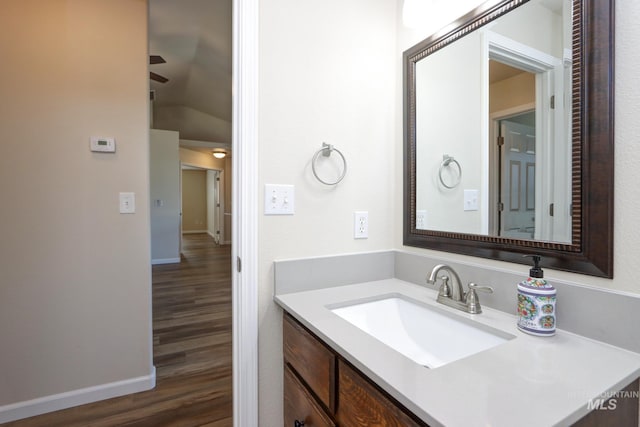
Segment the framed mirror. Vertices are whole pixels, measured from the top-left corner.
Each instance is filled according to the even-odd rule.
[[[404,245],[527,264],[522,255],[532,253],[542,254],[544,267],[608,278],[613,278],[614,89],[613,56],[614,0],[491,0],[478,7],[452,25],[404,52]]]

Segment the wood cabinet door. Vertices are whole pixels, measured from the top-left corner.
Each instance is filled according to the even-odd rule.
[[[296,427],[303,423],[304,427],[335,427],[335,425],[328,415],[316,404],[313,396],[309,393],[305,387],[296,377],[289,367],[285,367],[284,376],[284,427]]]
[[[336,356],[323,344],[288,315],[285,315],[283,325],[283,350],[285,363],[289,364],[316,395],[321,402],[332,412],[335,408],[335,376]]]
[[[339,373],[338,388],[338,400],[336,416],[337,423],[341,427],[400,427],[427,426],[419,421],[393,402],[351,367],[340,360],[338,366]]]

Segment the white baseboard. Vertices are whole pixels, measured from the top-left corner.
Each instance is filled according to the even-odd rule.
[[[182,234],[197,234],[208,233],[208,230],[192,230],[184,231],[183,229]]]
[[[153,389],[156,384],[156,371],[154,366],[150,375],[85,388],[6,405],[0,407],[0,424],[72,407],[107,399]]]
[[[179,256],[178,258],[157,259],[152,259],[151,263],[152,265],[163,264],[180,263],[181,260]]]

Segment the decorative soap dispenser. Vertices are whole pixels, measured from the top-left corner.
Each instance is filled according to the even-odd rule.
[[[533,335],[544,336],[551,336],[555,334],[556,326],[556,289],[543,278],[543,271],[539,265],[541,258],[539,255],[524,255],[533,258],[534,267],[530,269],[530,277],[518,284],[518,302],[517,306],[518,316],[518,328],[522,331]]]

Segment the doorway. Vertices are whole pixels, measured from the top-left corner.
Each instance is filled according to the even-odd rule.
[[[182,229],[181,262],[176,265],[159,267],[154,270],[154,356],[159,378],[172,364],[177,375],[172,380],[181,387],[191,387],[189,379],[181,375],[185,372],[205,370],[211,381],[223,386],[205,402],[209,411],[219,411],[222,418],[207,418],[209,422],[219,421],[224,425],[238,424],[236,417],[232,418],[233,404],[232,347],[235,340],[232,334],[232,293],[231,230],[224,225],[224,210],[231,205],[231,192],[223,188],[231,182],[231,154],[232,94],[232,0],[211,1],[207,0],[149,0],[149,51],[154,57],[150,66],[153,101],[150,108],[154,127],[179,132],[180,164],[189,166],[181,169],[181,219]],[[161,350],[163,329],[166,335],[182,336],[187,344],[204,343],[205,348],[190,353],[187,348],[170,357],[176,360],[164,360],[168,356]],[[176,287],[163,293],[178,295],[186,287],[194,306],[180,312],[183,306],[188,307],[188,300],[169,300],[169,304],[162,305],[156,298],[162,285],[155,279],[163,274],[173,277]],[[172,317],[185,320],[167,330],[162,324]],[[192,316],[200,316],[200,320],[188,325]],[[215,153],[228,156],[223,160],[211,155]],[[199,195],[194,196],[184,189],[195,190]]]
[[[232,0],[228,21],[223,21],[213,27],[224,28],[228,23],[231,28],[233,43],[228,55],[232,60],[231,75],[228,80],[231,89],[228,94],[229,102],[232,106],[229,116],[232,155],[225,172],[231,179],[226,180],[231,190],[226,193],[232,196],[225,219],[229,222],[232,235],[225,238],[231,243],[233,326],[232,330],[233,356],[233,426],[258,426],[258,299],[259,294],[258,241],[259,196],[258,185],[258,109],[259,19],[260,9],[258,0]],[[185,9],[184,2],[176,0],[150,0],[154,1],[173,2],[173,7]],[[186,28],[173,23],[177,30]],[[207,0],[200,0],[208,4],[218,3]],[[206,92],[198,91],[200,96]],[[178,42],[185,41],[178,38]]]
[[[212,238],[216,245],[229,244],[230,242],[225,240],[225,236],[231,233],[225,229],[224,216],[225,204],[224,175],[224,170],[213,169],[195,166],[181,162],[181,224],[182,234],[193,234],[206,233]]]

